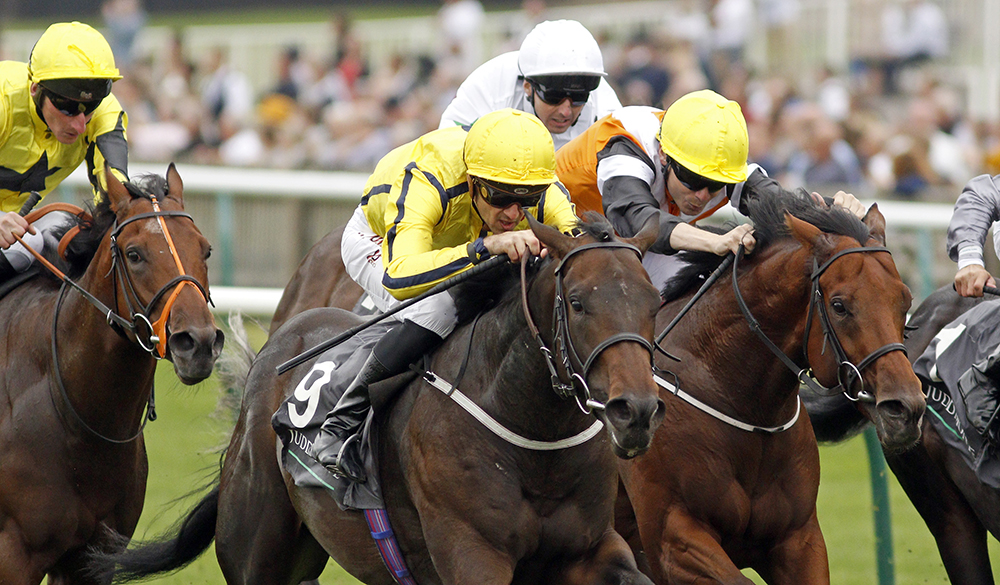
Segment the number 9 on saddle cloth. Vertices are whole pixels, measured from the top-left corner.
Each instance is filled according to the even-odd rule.
[[[914,363],[914,371],[925,383],[930,419],[946,442],[958,447],[966,454],[969,463],[984,482],[1000,488],[1000,459],[997,452],[1000,447],[1000,301],[989,301],[978,304],[942,329]]]

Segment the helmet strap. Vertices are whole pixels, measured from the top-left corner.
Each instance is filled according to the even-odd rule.
[[[51,130],[45,117],[43,114],[44,92],[42,86],[36,83],[31,83],[35,88],[35,92],[31,92],[29,87],[29,92],[34,103],[37,115],[45,125],[47,129]]]

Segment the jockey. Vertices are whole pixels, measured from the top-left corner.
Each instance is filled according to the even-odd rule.
[[[706,251],[721,255],[737,251],[741,242],[749,252],[755,245],[751,224],[740,225],[723,234],[718,234],[695,227],[697,221],[709,216],[728,203],[741,211],[741,197],[749,184],[757,194],[777,185],[758,165],[747,163],[748,135],[746,123],[739,105],[710,90],[699,90],[681,97],[665,111],[645,106],[625,107],[601,119],[557,153],[557,175],[569,191],[578,213],[590,210],[604,213],[621,236],[633,237],[651,216],[659,216],[659,236],[642,261],[658,290],[675,274],[680,264],[673,255],[680,250]],[[833,200],[862,218],[865,207],[852,195],[839,191]]]
[[[982,297],[984,286],[997,287],[993,276],[984,267],[983,250],[988,231],[995,221],[1000,221],[1000,175],[991,176],[985,174],[973,178],[967,183],[955,204],[947,235],[947,248],[950,258],[958,263],[958,270],[954,279],[955,290],[964,297]],[[1000,255],[1000,235],[994,233],[994,244]]]
[[[121,78],[108,42],[96,29],[78,22],[52,24],[33,46],[28,63],[0,60],[0,208],[4,213],[0,219],[0,280],[27,269],[34,258],[13,236],[21,236],[34,249],[41,252],[47,239],[56,239],[76,221],[68,213],[49,213],[31,227],[17,212],[32,191],[47,195],[85,160],[95,195],[105,187],[105,161],[120,180],[127,181],[127,144],[125,134],[127,116],[111,91],[112,82]]]
[[[566,233],[575,230],[577,217],[555,174],[555,157],[550,134],[535,115],[508,108],[487,114],[470,126],[452,126],[429,133],[388,153],[379,163],[366,184],[361,203],[343,231],[342,256],[348,272],[383,312],[494,255],[507,254],[512,263],[526,254],[539,255],[542,244],[527,227],[525,212]],[[405,371],[409,364],[441,342],[457,325],[456,305],[447,291],[431,296],[394,315],[400,323],[378,341],[362,369],[333,410],[329,412],[312,447],[313,457],[334,473],[358,481],[365,481],[355,439],[371,407],[368,385]]]
[[[526,36],[519,50],[499,55],[479,67],[459,86],[456,96],[442,114],[440,128],[471,123],[484,114],[506,107],[534,113],[550,132],[557,150],[584,131],[599,118],[621,107],[620,101],[607,81],[600,48],[590,32],[576,20],[558,20],[539,23]]]

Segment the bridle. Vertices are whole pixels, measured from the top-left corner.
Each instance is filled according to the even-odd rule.
[[[554,269],[555,281],[555,294],[553,306],[553,341],[556,352],[548,348],[532,318],[528,304],[526,272],[527,254],[521,261],[522,305],[529,329],[539,345],[549,371],[553,390],[563,399],[574,398],[582,412],[589,414],[595,409],[604,410],[604,403],[593,399],[586,380],[590,370],[599,355],[610,346],[621,342],[630,341],[638,343],[649,352],[651,365],[653,356],[653,344],[641,335],[631,332],[621,332],[610,336],[595,346],[585,361],[580,359],[569,331],[568,318],[563,286],[563,270],[568,260],[576,254],[595,249],[624,248],[632,251],[641,259],[642,253],[633,245],[617,241],[584,244],[570,250]],[[564,381],[560,375],[554,356],[557,352],[559,357],[559,362],[570,381]]]
[[[121,289],[129,314],[128,320],[108,307],[87,290],[69,278],[61,271],[20,239],[21,243],[50,271],[63,282],[55,307],[52,323],[51,347],[54,378],[63,400],[78,423],[89,432],[102,440],[115,444],[131,443],[141,435],[147,422],[156,419],[152,387],[145,415],[138,430],[127,439],[114,439],[101,434],[86,423],[72,405],[60,373],[57,344],[58,316],[69,286],[75,289],[105,316],[109,325],[120,334],[127,337],[126,331],[131,333],[138,345],[158,360],[166,356],[166,326],[173,304],[184,286],[191,286],[197,289],[206,302],[211,304],[210,295],[196,279],[186,273],[163,217],[183,217],[194,220],[187,212],[161,210],[155,195],[148,194],[154,211],[135,215],[120,223],[116,219],[111,228],[109,241],[112,258],[112,266],[109,272],[113,278],[115,290]],[[124,227],[132,222],[156,218],[179,273],[155,293],[149,303],[143,304],[136,291],[130,274],[125,265],[117,239]],[[150,320],[150,314],[156,305],[169,291],[170,295],[164,305],[159,319],[154,322]],[[148,337],[144,339],[140,332],[141,327],[148,328]]]
[[[852,253],[891,253],[888,248],[881,246],[864,246],[845,249],[833,255],[820,266],[814,257],[811,278],[810,302],[807,316],[805,334],[803,341],[803,353],[808,364],[808,348],[809,334],[814,313],[818,314],[824,337],[824,348],[828,343],[832,348],[838,364],[837,372],[838,385],[831,388],[825,387],[816,380],[810,368],[801,368],[768,338],[750,311],[740,291],[737,279],[738,264],[744,255],[745,249],[741,244],[732,266],[732,278],[735,295],[739,307],[750,327],[764,343],[789,369],[795,373],[800,382],[805,384],[818,394],[826,396],[841,392],[851,401],[874,402],[876,397],[866,390],[861,373],[865,368],[884,355],[894,351],[901,351],[906,355],[905,346],[901,343],[889,343],[875,350],[855,365],[847,355],[828,316],[819,279],[835,260]],[[851,391],[856,385],[858,390],[852,395]]]

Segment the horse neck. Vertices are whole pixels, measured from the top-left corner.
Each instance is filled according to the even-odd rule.
[[[573,400],[560,398],[553,389],[549,370],[538,342],[530,331],[521,303],[509,300],[482,317],[477,327],[477,341],[471,349],[470,363],[479,364],[484,383],[479,385],[483,390],[477,401],[512,430],[526,436],[540,440],[556,440],[578,432],[593,423],[593,418],[582,413]],[[540,330],[547,348],[556,351],[551,338],[554,285],[551,267],[547,267],[529,285],[528,303],[533,321]]]
[[[107,316],[76,290],[65,290],[58,314],[57,348],[60,375],[67,393],[75,408],[85,421],[98,421],[114,417],[119,420],[105,422],[106,427],[94,422],[95,430],[124,428],[136,429],[148,398],[155,369],[155,360],[134,341],[108,324]],[[113,311],[126,311],[122,316],[128,319],[127,309],[116,303],[116,285],[111,266],[110,248],[106,236],[84,275],[77,281],[80,286]],[[109,430],[113,435],[122,433]]]
[[[707,350],[714,377],[721,381],[722,394],[735,408],[754,409],[764,415],[773,414],[777,408],[797,395],[798,381],[795,374],[772,352],[749,326],[746,318],[738,307],[731,278],[718,283],[711,303],[700,301],[700,325],[688,333],[690,349],[703,362]],[[810,292],[810,280],[805,271],[809,256],[805,250],[792,242],[778,241],[758,256],[748,258],[738,278],[740,291],[750,312],[770,340],[797,364],[804,366],[803,346]]]

